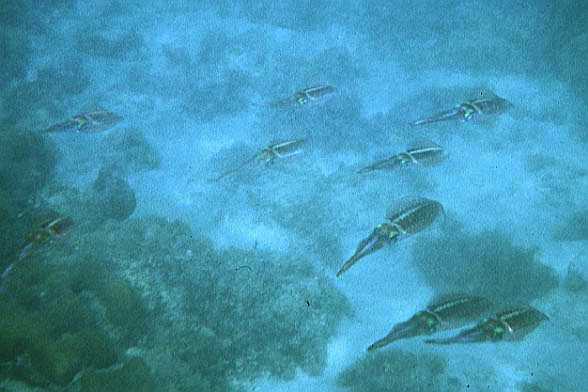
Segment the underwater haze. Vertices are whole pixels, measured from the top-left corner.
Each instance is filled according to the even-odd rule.
[[[297,391],[354,392],[452,391],[585,392],[588,381],[588,160],[588,6],[579,1],[328,0],[318,1],[156,1],[0,1],[0,274],[0,392],[32,391],[108,392],[276,392]]]

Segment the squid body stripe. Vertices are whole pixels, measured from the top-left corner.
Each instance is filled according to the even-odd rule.
[[[518,309],[505,313],[501,314],[500,317],[501,320],[507,320],[514,317],[518,316],[529,311],[529,309]]]
[[[303,91],[307,94],[308,94],[325,89],[325,87],[322,87],[318,86],[320,87],[315,87],[309,88]]]
[[[419,204],[404,212],[394,219],[393,222],[394,223],[398,224],[398,222],[403,220],[407,218],[409,216],[425,206],[427,205],[425,204]]]
[[[472,301],[472,299],[470,298],[460,298],[447,302],[442,303],[438,305],[432,307],[431,310],[433,312],[438,312],[444,310],[453,306],[465,303]]]
[[[440,152],[444,151],[440,148],[436,147],[430,147],[432,148],[427,148],[411,150],[407,151],[407,155],[411,156],[412,161],[416,163],[417,159],[416,160],[415,155],[424,154],[430,152]]]
[[[431,310],[425,310],[421,312],[432,315],[439,323],[442,323],[443,321],[439,315],[433,311]]]
[[[438,147],[428,147],[424,148],[418,149],[413,149],[406,151],[410,154],[416,154],[429,152],[442,151],[442,148]]]

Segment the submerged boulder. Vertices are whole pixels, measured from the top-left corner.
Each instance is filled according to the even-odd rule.
[[[109,166],[101,169],[92,187],[93,194],[92,198],[91,207],[94,211],[95,215],[103,220],[112,219],[119,221],[123,221],[133,214],[136,208],[136,199],[135,194],[125,178],[117,173],[116,166]]]

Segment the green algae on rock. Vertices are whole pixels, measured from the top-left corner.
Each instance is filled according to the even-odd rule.
[[[131,331],[138,336],[134,323],[143,323],[145,315],[131,293],[133,288],[121,289],[124,284],[103,267],[96,267],[95,260],[83,261],[67,267],[63,264],[45,264],[43,259],[35,258],[16,266],[5,286],[7,294],[0,299],[0,312],[10,316],[0,319],[0,344],[3,362],[10,364],[0,370],[0,377],[16,379],[35,385],[68,385],[76,374],[88,368],[103,368],[113,365],[128,345],[128,338],[112,333],[118,325],[127,334]],[[93,264],[100,272],[95,275],[87,275],[88,268],[86,263]],[[132,320],[121,317],[119,313],[126,313]],[[124,297],[115,293],[123,290]]]

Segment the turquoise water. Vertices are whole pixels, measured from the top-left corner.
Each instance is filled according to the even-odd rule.
[[[0,391],[354,391],[584,391],[588,372],[587,345],[588,165],[588,76],[588,10],[580,2],[444,1],[301,1],[93,2],[65,1],[1,1],[0,159]]]

